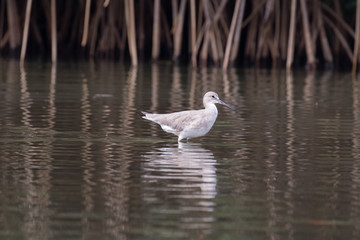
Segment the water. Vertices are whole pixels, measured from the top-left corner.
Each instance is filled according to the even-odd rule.
[[[357,239],[360,233],[360,81],[347,74],[323,73],[312,74],[300,71],[288,75],[284,72],[247,69],[243,70],[234,69],[225,73],[218,69],[175,67],[167,63],[140,66],[136,69],[109,62],[58,63],[57,67],[32,61],[21,71],[17,62],[1,60],[0,68],[0,239],[7,239]],[[206,136],[178,145],[176,136],[163,132],[160,127],[141,118],[140,110],[163,113],[202,107],[202,95],[209,90],[215,90],[224,101],[238,109],[236,113],[220,105],[218,118],[213,128]]]

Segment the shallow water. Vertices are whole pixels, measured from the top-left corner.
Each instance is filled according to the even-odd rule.
[[[322,72],[314,74],[298,71],[288,75],[284,72],[247,69],[234,69],[224,73],[219,69],[175,67],[167,63],[130,68],[117,63],[107,62],[60,63],[56,66],[34,62],[27,63],[24,70],[20,70],[17,62],[0,60],[0,239],[315,239],[356,239],[360,234],[360,81],[347,74]],[[217,91],[221,99],[237,109],[235,113],[220,105],[218,118],[213,128],[206,136],[178,145],[176,136],[163,132],[160,127],[141,118],[140,110],[162,113],[202,108],[202,95],[209,90]]]

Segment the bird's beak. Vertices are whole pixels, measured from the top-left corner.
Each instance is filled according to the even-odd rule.
[[[237,111],[235,109],[224,102],[222,100],[218,99],[218,102],[223,105],[227,107],[233,111]]]

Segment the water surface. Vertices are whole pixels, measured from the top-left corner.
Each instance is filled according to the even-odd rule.
[[[19,69],[18,62],[1,60],[0,69],[0,239],[7,239],[356,239],[360,234],[360,81],[347,74],[321,72],[314,74],[298,71],[288,75],[284,72],[247,69],[233,69],[226,72],[210,68],[195,69],[163,63],[156,65],[143,65],[133,68],[110,62],[59,63],[56,67],[46,63],[29,62],[24,69]],[[209,90],[217,91],[221,99],[237,109],[235,113],[220,105],[218,118],[212,130],[206,136],[178,145],[176,136],[163,132],[160,127],[141,118],[140,110],[162,113],[202,108],[202,95]]]

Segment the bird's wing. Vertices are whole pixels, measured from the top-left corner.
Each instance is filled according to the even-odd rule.
[[[183,128],[189,127],[187,126],[191,125],[195,128],[201,120],[201,114],[195,113],[198,111],[202,111],[200,110],[188,110],[190,111],[185,111],[172,113],[168,114],[147,114],[143,117],[145,118],[161,125],[162,129],[167,132],[176,134],[179,133],[185,129]]]

